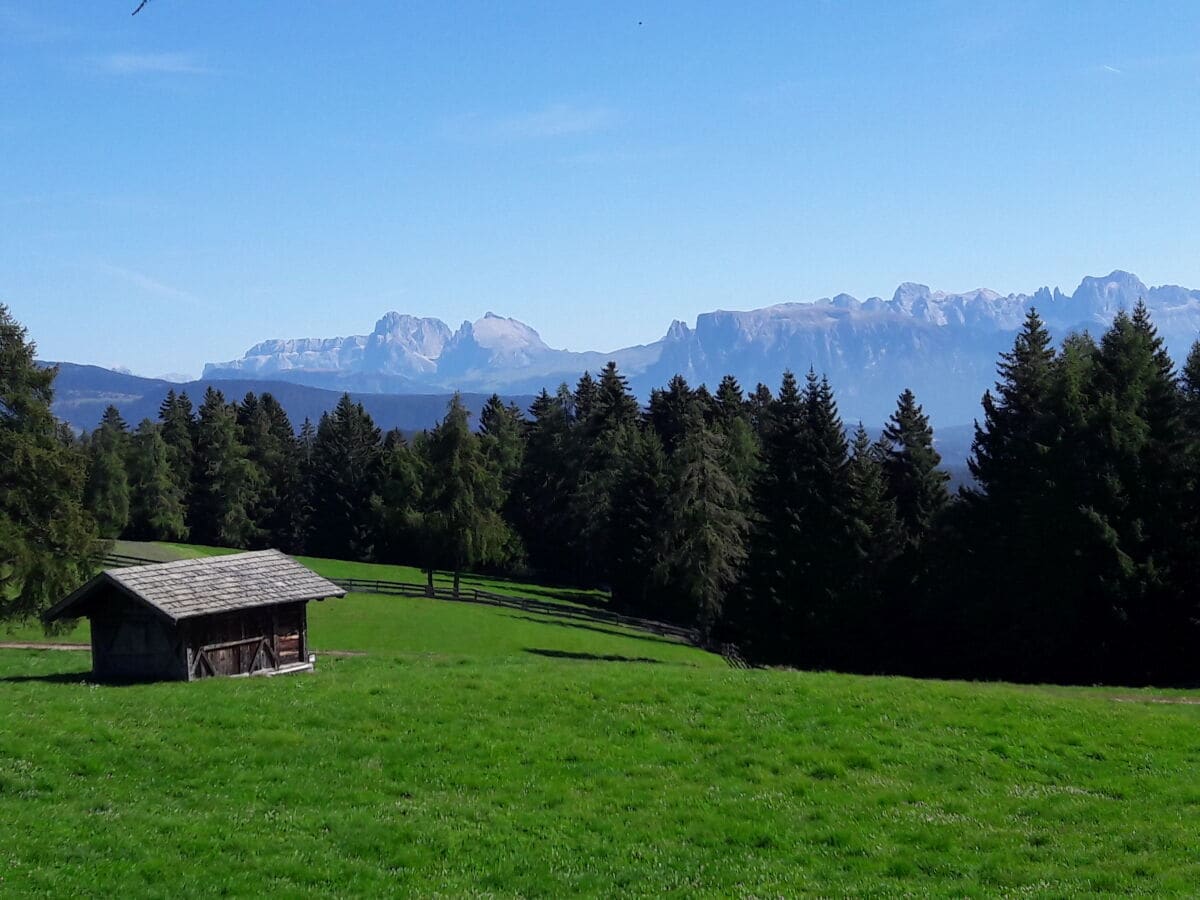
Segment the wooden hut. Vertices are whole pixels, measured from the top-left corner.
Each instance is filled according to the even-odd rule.
[[[89,617],[94,674],[98,679],[121,680],[169,679],[190,680],[220,675],[272,674],[312,670],[308,647],[306,610],[308,601],[345,596],[340,588],[276,550],[269,550],[105,570],[45,613],[46,620]]]

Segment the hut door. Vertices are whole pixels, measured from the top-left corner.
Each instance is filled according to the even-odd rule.
[[[301,657],[303,652],[301,634],[303,622],[303,606],[283,607],[277,611],[275,625],[275,643],[278,660],[280,665],[302,661]]]

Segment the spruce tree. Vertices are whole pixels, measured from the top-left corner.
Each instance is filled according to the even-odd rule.
[[[422,458],[410,446],[400,431],[393,429],[384,436],[381,456],[378,494],[375,499],[376,531],[375,558],[382,562],[408,563],[420,562],[422,557]]]
[[[741,486],[726,470],[726,440],[721,433],[711,428],[697,415],[689,422],[671,462],[670,490],[665,511],[666,531],[661,580],[681,601],[689,619],[697,625],[703,642],[710,643],[723,612],[727,594],[739,579],[747,556],[748,524],[746,513],[748,500]]]
[[[134,539],[152,541],[178,541],[186,538],[185,511],[182,494],[172,470],[169,450],[161,434],[161,427],[147,418],[138,427],[132,437],[129,453],[130,489],[130,519],[128,532]]]
[[[422,493],[423,510],[426,527],[443,561],[452,569],[455,595],[459,594],[461,573],[478,565],[502,561],[511,548],[511,538],[499,512],[502,495],[498,474],[483,454],[478,437],[469,428],[467,411],[456,392],[450,403],[445,418],[430,432],[426,450],[426,480]]]
[[[524,449],[524,418],[519,408],[512,404],[504,404],[498,395],[492,394],[481,411],[479,431],[483,452],[499,474],[502,488],[506,496],[511,490],[520,467]]]
[[[899,397],[897,408],[884,428],[881,443],[883,450],[883,466],[891,495],[895,499],[902,537],[910,547],[918,547],[930,533],[938,516],[950,501],[946,485],[950,476],[940,468],[941,457],[934,446],[933,429],[911,390],[906,389]]]
[[[574,486],[576,461],[572,453],[568,396],[561,391],[553,396],[543,389],[531,406],[524,451],[509,505],[513,522],[534,568],[557,578],[569,577],[572,570],[569,560],[569,504]]]
[[[130,489],[127,469],[129,438],[127,427],[118,410],[111,405],[106,408],[99,428],[91,436],[88,446],[88,475],[84,497],[86,506],[95,520],[101,536],[110,539],[120,538],[129,523],[130,507]]]
[[[1117,613],[1111,621],[1109,677],[1144,682],[1160,672],[1176,671],[1188,653],[1186,635],[1195,634],[1188,614],[1192,608],[1191,589],[1175,590],[1171,572],[1178,554],[1171,552],[1186,510],[1181,504],[1185,485],[1181,399],[1172,364],[1141,302],[1132,316],[1120,311],[1100,343],[1093,370],[1093,405],[1089,447],[1094,492],[1087,509],[1092,528],[1091,555],[1093,592]]]
[[[36,348],[5,306],[0,303],[0,622],[17,623],[31,621],[94,574],[101,548],[93,521],[83,507],[82,498],[87,462],[52,415],[50,407],[57,370],[36,365]]]
[[[343,559],[366,559],[371,558],[375,539],[372,498],[378,490],[381,458],[381,432],[363,407],[344,394],[333,411],[322,416],[313,445],[310,468],[312,514],[308,540],[310,552],[317,555]]]
[[[673,600],[661,580],[667,517],[666,512],[670,487],[666,456],[655,430],[623,427],[617,437],[617,457],[620,462],[612,496],[611,515],[622,526],[613,532],[610,547],[612,601],[616,606],[634,615],[658,619],[674,615]]]
[[[670,381],[665,389],[655,389],[651,392],[647,415],[648,420],[660,439],[667,454],[673,454],[677,446],[690,426],[701,413],[701,407],[696,394],[681,375],[676,375]]]
[[[838,652],[836,629],[850,572],[852,524],[850,517],[846,435],[828,382],[810,372],[802,395],[792,373],[786,372],[779,392],[762,424],[763,446],[761,465],[754,493],[754,516],[744,593],[743,631],[752,654],[807,665],[828,665]]]
[[[882,462],[882,450],[873,442],[860,421],[854,433],[847,470],[850,513],[853,531],[853,588],[849,593],[856,597],[857,613],[855,630],[862,634],[875,633],[889,565],[899,548],[899,526],[895,503],[889,493]]]
[[[573,577],[578,581],[596,584],[609,582],[612,572],[610,546],[614,531],[618,526],[611,514],[612,494],[620,464],[617,437],[622,428],[638,427],[640,420],[638,402],[629,391],[627,380],[619,373],[615,364],[611,362],[601,371],[587,418],[577,418],[570,432],[570,452],[573,469],[570,480],[572,487],[568,509],[568,528],[572,539],[568,557],[574,565]]]
[[[732,375],[726,375],[722,378],[715,395],[716,407],[722,420],[727,423],[736,418],[741,418],[749,420],[749,407],[741,386],[737,379]]]
[[[598,391],[597,383],[590,373],[585,371],[578,381],[569,405],[571,417],[577,421],[587,421],[590,417],[596,402]]]
[[[238,408],[237,415],[241,439],[247,449],[247,457],[261,475],[254,505],[250,513],[258,532],[258,544],[293,550],[297,549],[299,528],[296,515],[300,482],[300,449],[294,430],[286,412],[272,394],[266,393],[257,398],[252,392],[247,394]]]
[[[226,403],[223,394],[209,386],[198,414],[194,460],[195,468],[190,516],[192,540],[224,547],[245,548],[258,540],[260,532],[251,517],[256,500],[261,476],[256,466],[249,460],[246,447],[240,440],[236,407]]]
[[[193,475],[195,467],[194,456],[195,452],[196,424],[192,402],[185,391],[177,395],[171,388],[159,409],[159,419],[162,425],[162,436],[168,448],[168,457],[174,480],[184,499],[185,509],[190,508]]]

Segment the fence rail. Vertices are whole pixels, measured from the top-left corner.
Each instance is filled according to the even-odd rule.
[[[427,584],[382,580],[350,578],[328,579],[346,591],[384,595],[427,598],[488,605],[586,622],[623,626],[695,644],[698,636],[694,630],[679,626],[620,614],[609,610],[555,603],[522,596],[501,594],[479,589],[465,589],[456,594],[452,588],[436,586],[431,589]],[[103,564],[112,567],[128,567],[155,563],[161,561],[122,554],[110,553],[103,556]]]

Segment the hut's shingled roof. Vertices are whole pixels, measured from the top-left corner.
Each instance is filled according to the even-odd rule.
[[[47,613],[47,619],[64,616],[96,586],[108,581],[157,609],[175,621],[263,606],[344,596],[342,589],[275,549],[124,568],[108,569]]]

